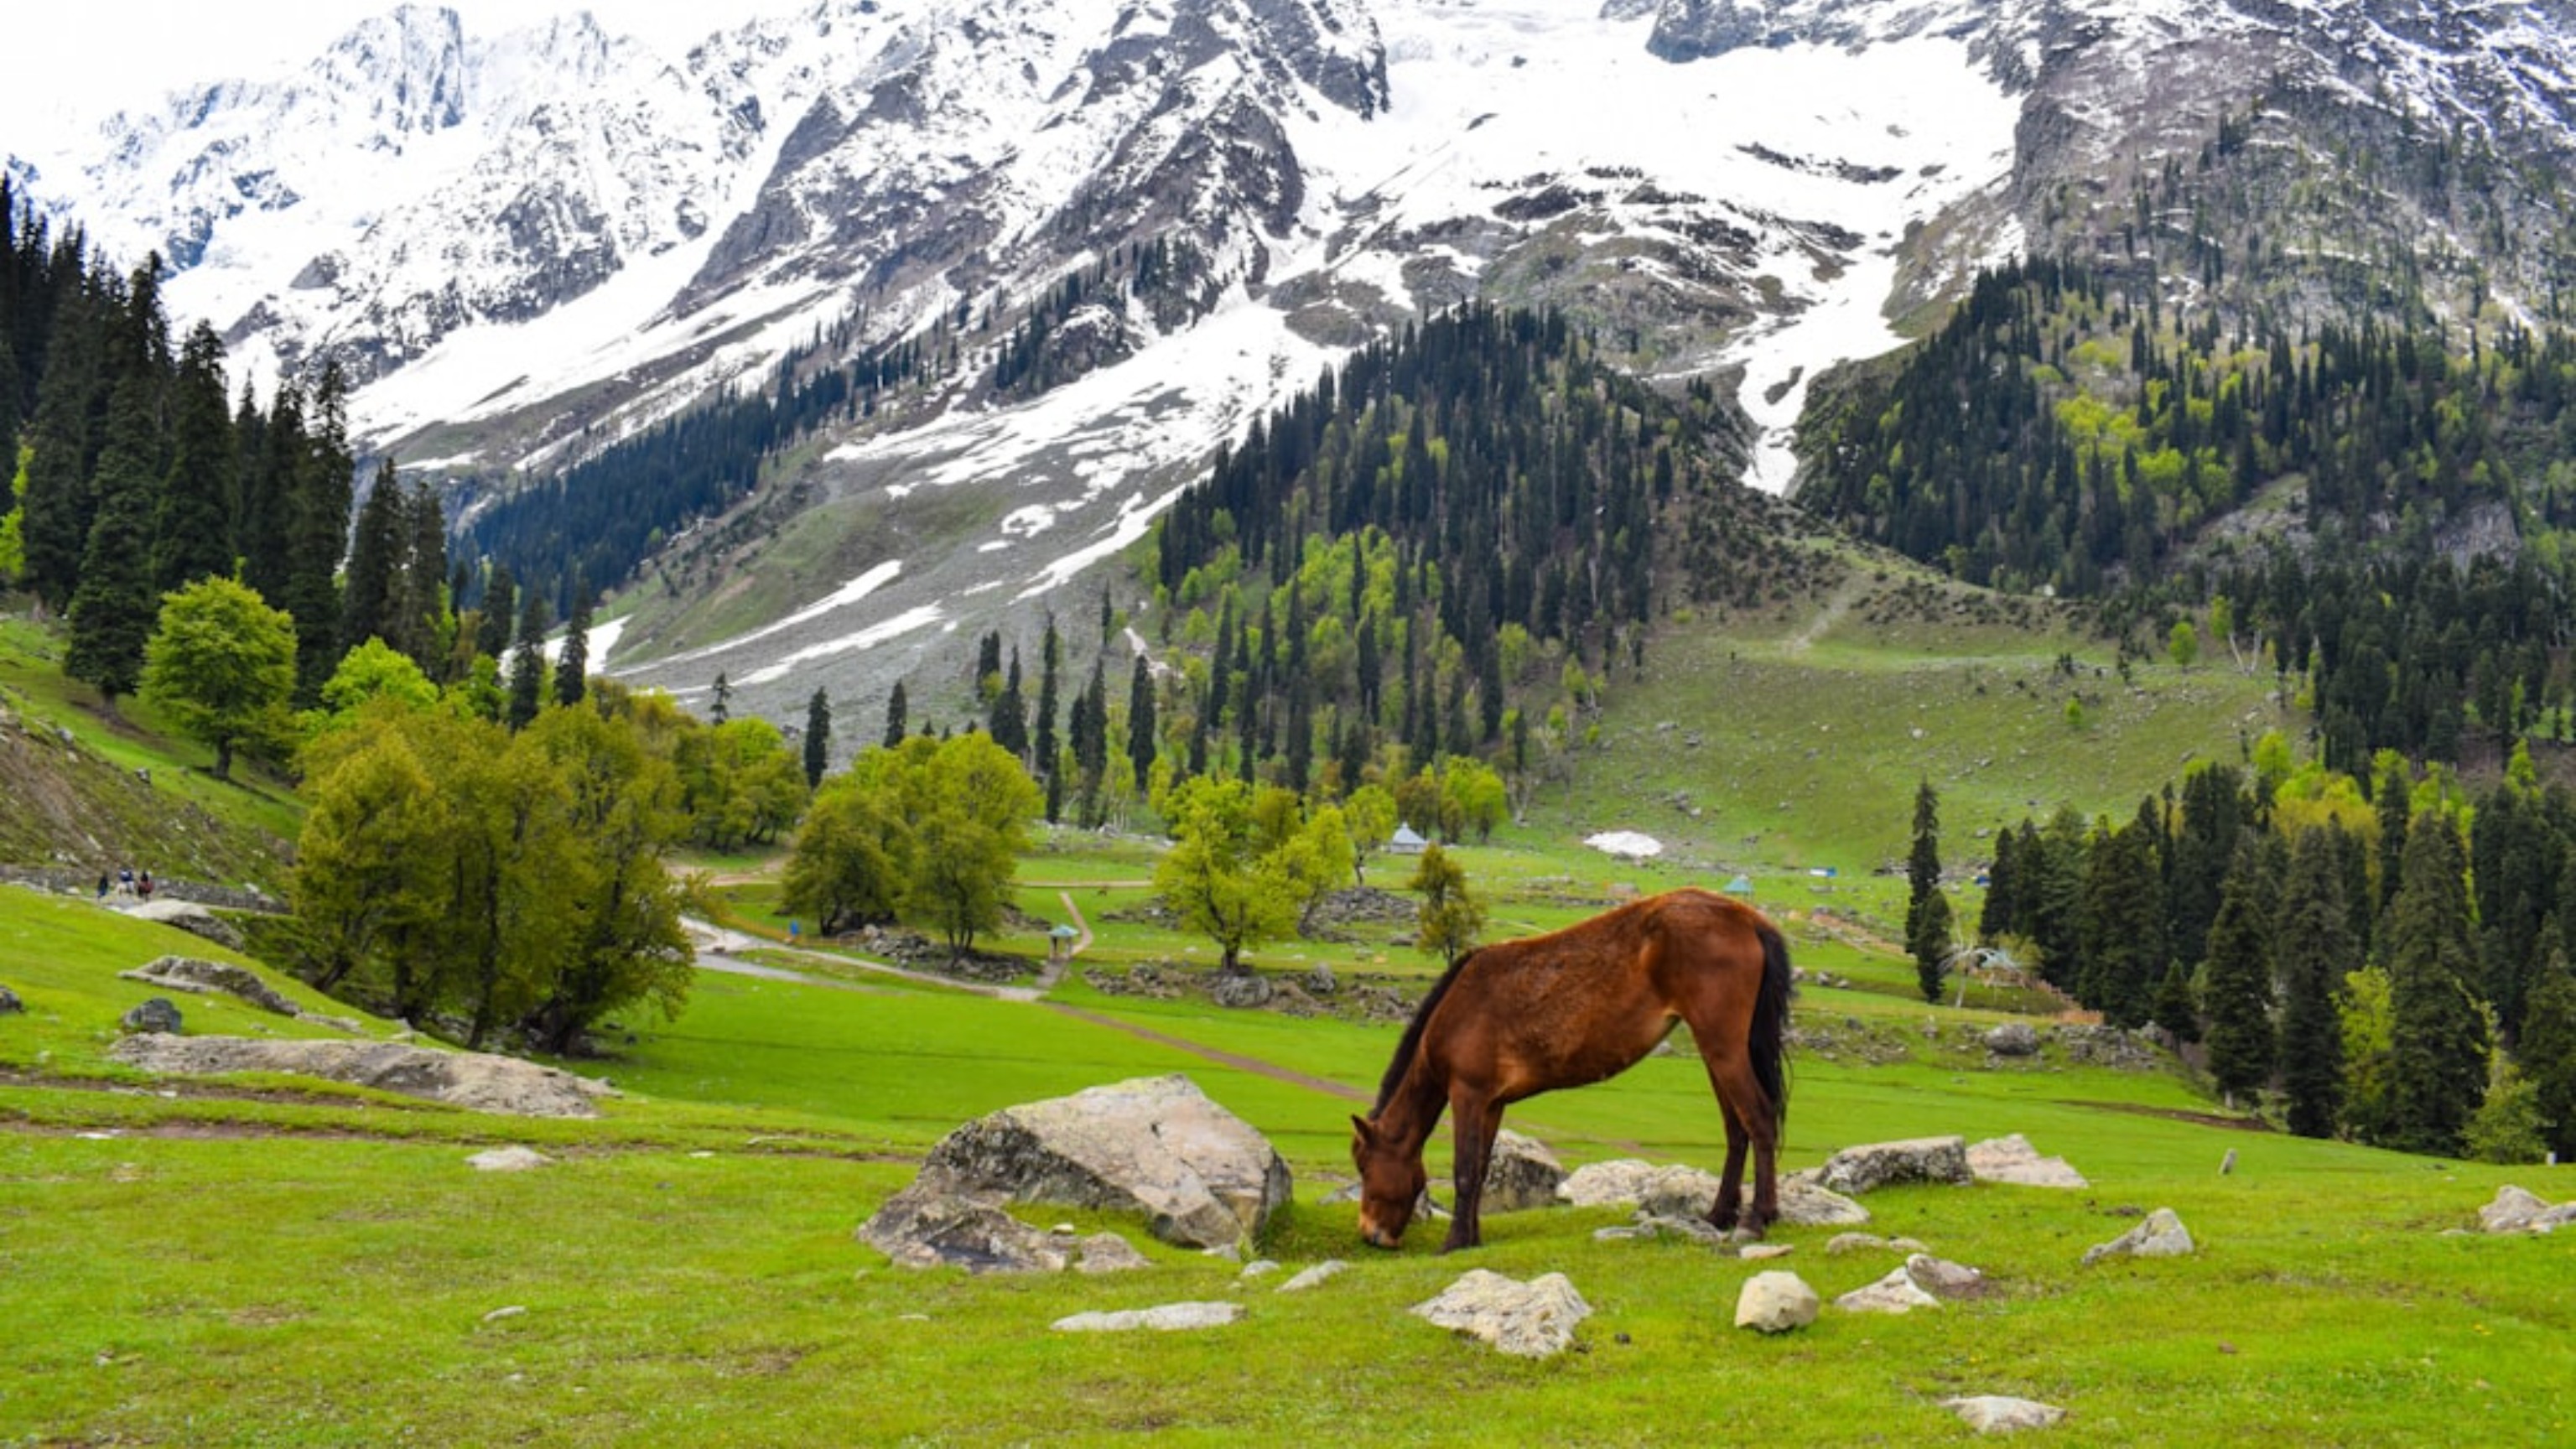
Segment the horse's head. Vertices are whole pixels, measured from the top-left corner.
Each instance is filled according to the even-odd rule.
[[[1353,1162],[1361,1181],[1359,1228],[1362,1239],[1374,1247],[1396,1249],[1428,1182],[1419,1149],[1410,1152],[1380,1133],[1370,1120],[1354,1116]]]

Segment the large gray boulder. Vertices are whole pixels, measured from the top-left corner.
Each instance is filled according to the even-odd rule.
[[[1949,1136],[1884,1142],[1847,1148],[1833,1155],[1815,1174],[1815,1184],[1837,1193],[1856,1196],[1886,1186],[1919,1183],[1963,1185],[1973,1182],[1963,1137]]]
[[[2506,1185],[2499,1188],[2496,1198],[2480,1210],[2481,1227],[2490,1233],[2552,1232],[2557,1227],[2576,1220],[2576,1201],[2554,1205],[2518,1186]]]
[[[1999,1057],[2028,1057],[2038,1054],[2041,1044],[2037,1031],[2030,1024],[2022,1022],[2010,1022],[1996,1026],[1985,1033],[1983,1039],[1985,1045],[1990,1052]]]
[[[2105,1258],[2122,1256],[2155,1257],[2188,1255],[2195,1250],[2194,1241],[2176,1214],[2168,1208],[2158,1208],[2138,1225],[2114,1240],[2088,1249],[2082,1259],[2083,1265],[2089,1266]]]
[[[142,902],[125,910],[131,918],[169,925],[188,932],[231,950],[242,950],[246,941],[238,929],[202,904],[165,897]]]
[[[1593,1311],[1562,1273],[1549,1273],[1523,1283],[1485,1269],[1471,1270],[1435,1298],[1414,1306],[1411,1312],[1436,1325],[1476,1337],[1503,1353],[1527,1357],[1548,1357],[1570,1346],[1576,1328]]]
[[[1557,1205],[1559,1186],[1566,1180],[1567,1172],[1543,1143],[1518,1133],[1503,1129],[1497,1133],[1484,1190],[1482,1209],[1487,1212],[1513,1212]]]
[[[274,990],[258,974],[237,965],[167,954],[140,967],[119,974],[121,978],[191,993],[231,995],[271,1013],[292,1017],[300,1014],[300,1007]]]
[[[2042,1157],[2022,1134],[2015,1134],[1970,1145],[1965,1152],[1970,1172],[1977,1180],[2046,1188],[2083,1189],[2091,1184],[2062,1157]]]
[[[594,1117],[598,1098],[617,1095],[607,1085],[531,1062],[490,1054],[441,1051],[387,1042],[257,1040],[231,1037],[134,1036],[111,1049],[113,1059],[149,1072],[190,1075],[266,1072],[311,1076],[497,1114],[546,1117]]]
[[[1209,1098],[1189,1078],[1176,1074],[1097,1087],[1066,1097],[1003,1109],[951,1132],[928,1154],[918,1185],[949,1193],[986,1194],[1013,1201],[1142,1214],[1154,1236],[1184,1247],[1215,1248],[1258,1237],[1293,1190],[1289,1169],[1271,1145],[1251,1126]]]

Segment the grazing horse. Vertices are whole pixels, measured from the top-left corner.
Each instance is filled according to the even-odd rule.
[[[1688,1023],[1722,1109],[1728,1145],[1722,1185],[1708,1218],[1719,1230],[1743,1229],[1757,1237],[1776,1216],[1775,1154],[1786,1109],[1784,1034],[1792,984],[1787,948],[1775,925],[1746,904],[1705,890],[1683,889],[1633,903],[1554,933],[1477,949],[1456,962],[1432,989],[1407,1026],[1369,1117],[1354,1117],[1353,1159],[1361,1178],[1360,1233],[1374,1247],[1396,1248],[1425,1186],[1424,1147],[1445,1109],[1454,1111],[1455,1207],[1443,1252],[1481,1244],[1478,1207],[1504,1106],[1549,1090],[1607,1080],[1646,1056],[1679,1021]],[[1751,1209],[1742,1210],[1741,1185],[1748,1143],[1757,1165]]]

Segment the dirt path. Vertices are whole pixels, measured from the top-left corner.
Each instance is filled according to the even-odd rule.
[[[1246,1056],[1217,1049],[1057,1001],[1044,1003],[1047,1007],[1059,1013],[1090,1024],[1123,1032],[1239,1071],[1348,1100],[1366,1103],[1372,1100],[1369,1093],[1347,1085]]]
[[[722,928],[694,918],[684,918],[683,924],[697,944],[697,966],[722,973],[863,992],[875,989],[859,983],[771,966],[743,959],[740,954],[754,949],[1003,1000],[1030,1002],[1039,1000],[1044,987],[997,986],[965,981],[847,955],[784,945]]]
[[[1796,655],[1807,653],[1820,638],[1843,619],[1870,585],[1863,577],[1856,573],[1849,577],[1808,625],[1784,644],[1787,654]]]

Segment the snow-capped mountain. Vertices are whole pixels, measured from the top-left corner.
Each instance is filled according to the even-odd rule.
[[[721,668],[771,706],[822,681],[875,689],[927,659],[944,631],[1004,618],[1133,538],[1207,455],[1357,342],[1468,296],[1561,306],[1651,378],[1726,378],[1756,430],[1749,477],[1777,492],[1793,479],[1792,428],[1819,373],[1884,350],[1982,264],[2036,248],[2147,268],[2165,241],[2227,256],[2175,285],[2283,315],[2380,304],[2386,267],[2403,264],[2408,304],[2463,321],[2540,316],[2556,302],[2564,223],[2545,178],[2576,153],[2576,10],[2540,0],[1022,0],[1018,0],[820,0],[662,57],[581,17],[480,40],[447,11],[396,9],[283,79],[210,85],[106,124],[84,154],[16,159],[30,193],[78,220],[113,254],[169,257],[171,308],[225,328],[237,361],[266,372],[335,357],[360,380],[352,424],[404,460],[489,479],[557,467],[809,348],[844,357],[909,343],[937,361],[922,393],[802,452],[763,528],[793,540],[795,604],[746,634],[735,615],[642,615],[608,660],[664,684],[700,686]],[[1180,259],[1155,285],[1088,297],[1050,333],[1045,388],[997,386],[1014,330],[1072,278],[1132,270],[1147,247]],[[2233,218],[2173,202],[2175,167],[2224,172]],[[732,545],[700,571],[760,568],[761,543]]]

